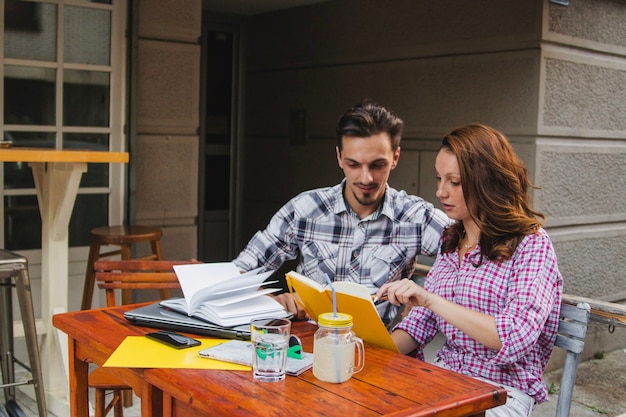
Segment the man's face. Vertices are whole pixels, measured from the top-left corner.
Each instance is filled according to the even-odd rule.
[[[345,198],[352,209],[362,218],[374,212],[382,201],[391,170],[396,167],[400,153],[400,147],[394,153],[391,148],[391,141],[388,133],[382,133],[364,138],[343,136],[343,149],[341,153],[338,148],[336,149],[338,164],[342,168],[346,178]]]

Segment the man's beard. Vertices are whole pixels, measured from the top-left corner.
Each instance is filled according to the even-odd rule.
[[[355,192],[353,192],[353,195],[358,203],[363,206],[370,206],[376,203],[376,201],[373,196],[372,198],[373,193],[369,193],[363,194],[363,197],[361,197]]]

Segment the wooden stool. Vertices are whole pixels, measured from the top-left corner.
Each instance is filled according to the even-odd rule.
[[[180,289],[180,285],[174,269],[174,265],[197,263],[193,261],[151,261],[142,260],[110,261],[105,260],[94,263],[95,274],[98,287],[105,290],[107,307],[112,307],[118,305],[115,294],[117,289],[131,288],[139,291],[158,290],[162,299],[168,298],[170,289]],[[89,376],[88,382],[90,387],[95,389],[95,417],[104,417],[113,408],[115,417],[123,417],[122,405],[126,407],[132,405],[132,390],[125,382],[121,380],[107,368],[96,368]],[[105,399],[106,391],[113,391],[113,398],[108,404]]]
[[[15,387],[19,385],[33,384],[39,415],[43,417],[47,416],[47,412],[39,350],[31,291],[31,286],[28,271],[27,259],[21,256],[5,250],[0,249],[0,361],[3,384],[0,384],[0,388],[4,388],[5,400],[15,408],[16,413],[21,410],[15,401]],[[14,356],[13,325],[12,287],[16,288],[30,364],[28,367]],[[15,382],[15,362],[32,373],[31,379],[24,382]]]
[[[81,306],[81,310],[86,310],[91,308],[95,282],[94,263],[98,260],[104,257],[121,254],[121,260],[141,259],[150,260],[162,260],[161,241],[162,231],[159,227],[141,226],[127,226],[108,226],[95,228],[91,230],[90,246],[87,264],[83,294]],[[150,242],[152,251],[151,255],[139,258],[132,258],[132,244],[142,243],[140,242]],[[122,304],[128,304],[132,301],[130,290],[122,290]],[[121,249],[103,253],[100,253],[100,248],[104,245],[119,246]]]
[[[94,290],[95,276],[94,266],[95,262],[104,257],[120,255],[122,260],[140,259],[147,260],[162,260],[161,242],[162,230],[158,227],[117,225],[94,228],[90,232],[90,246],[86,270],[81,309],[86,310],[91,308]],[[133,258],[132,245],[148,241],[151,246],[151,254],[145,257]],[[122,404],[127,407],[132,405],[132,391],[124,390]],[[132,290],[122,290],[122,304],[130,304],[132,300]],[[105,245],[119,246],[121,249],[100,253],[100,248]],[[115,414],[119,415],[120,408],[115,407]],[[162,294],[163,298],[167,298],[166,294]]]
[[[132,396],[132,391],[130,387],[113,375],[112,375],[104,368],[96,368],[88,376],[89,386],[95,388],[95,417],[105,417],[112,409],[114,413],[114,417],[123,417],[123,394]],[[107,390],[111,390],[113,398],[107,405],[105,397]]]

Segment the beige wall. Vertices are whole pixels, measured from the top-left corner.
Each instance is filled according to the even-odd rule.
[[[505,132],[525,161],[535,183],[543,188],[534,195],[535,207],[548,214],[548,230],[555,243],[567,292],[594,297],[626,297],[623,267],[626,263],[626,53],[626,3],[607,0],[575,0],[567,8],[544,0],[525,1],[499,0],[475,2],[396,0],[342,0],[252,17],[244,27],[245,78],[243,135],[241,139],[240,207],[237,242],[240,248],[288,198],[307,188],[336,184],[342,176],[334,157],[334,123],[342,111],[367,96],[394,108],[406,121],[400,165],[390,183],[434,201],[432,159],[440,137],[455,126],[475,121],[489,124]],[[289,145],[289,112],[295,108],[306,109],[308,138],[305,145]],[[610,346],[616,337],[594,337],[595,346]]]
[[[537,195],[537,206],[549,216],[549,230],[559,256],[560,267],[565,279],[565,292],[614,301],[626,300],[626,281],[623,274],[626,261],[626,27],[626,2],[606,0],[576,0],[567,7],[545,4],[541,76],[536,165],[537,179],[544,187]],[[623,348],[626,342],[626,328],[618,328],[610,334],[607,325],[592,323],[587,334],[585,355]]]
[[[197,245],[196,222],[198,207],[197,201],[199,104],[200,66],[201,0],[140,0],[138,4],[137,77],[137,134],[131,154],[131,170],[136,182],[131,185],[131,196],[135,204],[133,223],[162,226],[164,234],[162,242],[164,258],[169,259],[188,259],[196,256]]]
[[[537,172],[536,177],[543,189],[537,193],[537,206],[549,216],[550,231],[559,255],[560,267],[566,280],[565,290],[574,294],[611,299],[626,299],[626,282],[622,266],[626,264],[626,27],[626,3],[607,0],[595,1],[572,1],[569,8],[551,4],[545,6],[544,44],[542,48],[540,98],[536,160]]]
[[[487,1],[469,4],[454,2],[343,0],[253,17],[245,26],[245,133],[242,140],[241,207],[238,245],[243,245],[254,231],[264,226],[272,213],[290,197],[303,189],[334,184],[343,177],[334,158],[334,125],[340,113],[364,97],[370,97],[394,109],[406,122],[399,167],[390,180],[391,184],[435,202],[433,159],[441,136],[453,127],[475,121],[491,124],[509,134],[521,154],[529,156],[529,169],[533,169],[540,82],[542,2]],[[289,145],[289,111],[295,108],[307,109],[308,138],[306,145]],[[261,186],[274,183],[276,170],[281,170],[289,180],[281,178],[280,187]],[[248,169],[253,164],[264,165],[264,170]]]
[[[370,97],[395,109],[406,122],[399,169],[402,173],[391,178],[392,185],[420,194],[431,201],[435,200],[431,159],[442,135],[453,127],[474,121],[492,124],[510,134],[524,152],[532,155],[538,108],[541,22],[541,2],[492,1],[466,5],[455,2],[375,1],[345,0],[255,17],[245,27],[245,101],[246,111],[242,190],[244,205],[239,243],[244,244],[247,239],[281,203],[301,189],[297,185],[319,186],[332,184],[342,178],[331,149],[334,145],[334,124],[341,112],[364,97]],[[280,163],[300,184],[287,184],[269,193],[258,185],[271,180],[272,174],[256,173],[248,179],[246,166],[254,159]],[[288,146],[288,117],[290,108],[307,108],[308,141],[306,146]],[[301,154],[306,154],[308,162],[301,164]]]

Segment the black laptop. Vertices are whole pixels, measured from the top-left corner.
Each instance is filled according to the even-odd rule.
[[[162,306],[157,302],[152,304],[125,312],[123,316],[131,323],[137,325],[161,329],[176,331],[227,339],[231,339],[250,340],[250,325],[243,325],[232,327],[224,327],[191,317]]]

